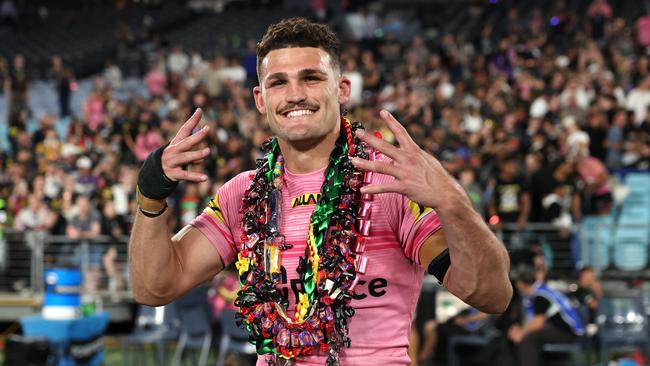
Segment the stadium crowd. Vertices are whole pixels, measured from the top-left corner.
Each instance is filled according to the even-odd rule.
[[[648,23],[641,18],[635,23],[616,15],[605,0],[593,0],[586,15],[575,14],[557,1],[548,20],[548,9],[519,14],[515,7],[507,11],[502,21],[485,27],[477,38],[465,39],[462,35],[442,34],[432,38],[410,33],[401,18],[377,13],[366,7],[346,13],[340,26],[346,40],[342,55],[342,71],[352,82],[352,99],[345,107],[350,118],[361,121],[370,129],[381,130],[385,139],[393,139],[377,115],[381,108],[391,111],[408,129],[420,146],[437,156],[467,190],[476,207],[496,229],[508,222],[523,228],[530,222],[548,222],[565,231],[585,214],[607,214],[613,202],[609,171],[650,168],[650,88]],[[134,185],[138,167],[150,151],[167,142],[196,107],[204,110],[203,124],[213,127],[207,143],[212,153],[203,163],[188,168],[207,172],[211,179],[201,184],[184,184],[169,203],[173,210],[171,231],[190,223],[221,184],[239,172],[253,167],[262,143],[271,133],[254,106],[250,88],[256,83],[254,40],[249,42],[247,49],[237,54],[221,54],[219,50],[187,51],[181,45],[149,47],[147,70],[140,80],[147,87],[145,95],[132,94],[128,99],[117,99],[114,92],[122,82],[122,70],[111,62],[94,80],[94,87],[83,102],[81,114],[71,113],[70,99],[76,88],[74,73],[59,56],[53,56],[50,78],[55,82],[61,114],[32,115],[28,107],[29,85],[29,61],[19,54],[9,61],[0,59],[0,74],[8,104],[8,141],[0,160],[0,196],[6,201],[8,216],[6,224],[18,230],[36,230],[78,238],[127,234],[134,203]],[[30,133],[27,128],[29,119],[38,119],[38,128]],[[65,124],[65,135],[58,135],[56,125]]]

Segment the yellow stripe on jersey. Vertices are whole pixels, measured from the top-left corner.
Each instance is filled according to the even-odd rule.
[[[416,223],[420,221],[420,220],[431,212],[433,211],[433,209],[428,207],[423,206],[417,203],[410,200],[409,201],[408,206],[414,218]]]
[[[219,201],[219,196],[217,193],[213,199],[209,201],[208,206],[202,211],[210,215],[220,222],[224,222],[223,212],[222,212]]]

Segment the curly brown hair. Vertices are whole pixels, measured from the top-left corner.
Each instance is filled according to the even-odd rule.
[[[268,53],[274,50],[278,49],[294,47],[310,47],[321,48],[329,54],[331,59],[333,68],[338,69],[340,65],[340,50],[341,46],[338,38],[327,25],[315,23],[301,17],[293,17],[270,25],[262,39],[257,45],[257,67],[258,79],[260,74],[261,63]]]

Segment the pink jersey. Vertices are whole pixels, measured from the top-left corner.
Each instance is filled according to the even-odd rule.
[[[431,209],[422,207],[399,194],[389,193],[374,195],[371,212],[371,228],[364,255],[369,258],[367,269],[355,290],[356,294],[351,303],[356,312],[349,322],[351,348],[341,348],[341,366],[408,365],[410,360],[407,354],[408,339],[411,322],[421,288],[424,270],[419,266],[418,254],[423,241],[440,228],[439,218]],[[294,247],[282,253],[282,291],[289,297],[291,314],[295,307],[300,282],[296,270],[300,256],[304,255],[311,213],[315,208],[324,179],[324,169],[305,174],[295,174],[285,170],[285,184],[282,191],[284,201],[281,230],[286,240]],[[240,174],[221,187],[211,204],[193,223],[214,245],[226,266],[235,260],[240,241],[242,216],[240,212],[243,194],[249,185],[252,171]],[[297,358],[296,365],[324,365],[326,357],[320,355]],[[389,176],[374,174],[372,184],[383,183],[393,179]],[[259,356],[257,366],[266,366],[265,358]]]

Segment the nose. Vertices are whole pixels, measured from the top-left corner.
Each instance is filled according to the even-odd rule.
[[[304,87],[300,82],[289,82],[288,85],[286,100],[290,103],[298,103],[302,102],[306,100],[306,95]]]

